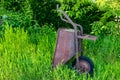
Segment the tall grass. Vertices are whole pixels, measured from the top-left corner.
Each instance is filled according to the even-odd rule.
[[[119,41],[120,43],[120,38],[119,36],[109,35],[108,36],[100,37],[99,38],[96,42],[86,41],[85,45],[88,46],[85,49],[85,54],[92,58],[92,59],[95,64],[95,75],[93,79],[96,80],[119,80],[120,76],[119,78],[120,70],[119,71],[120,62],[120,46],[118,45],[120,45]]]
[[[53,50],[54,45],[55,33],[51,32],[49,36],[49,30],[48,33],[43,35],[41,33],[40,35],[34,34],[35,35],[40,38],[38,38],[37,50],[36,48],[36,44],[32,43],[31,39],[34,37],[28,38],[29,36],[26,30],[25,32],[24,29],[16,28],[13,29],[11,26],[7,25],[6,24],[6,29],[3,37],[1,38],[0,39],[1,43],[0,41],[0,80],[38,80],[42,79],[47,76],[49,77],[50,72],[52,72],[51,66]]]
[[[86,80],[87,78],[87,76],[85,74],[81,74],[77,73],[77,71],[73,69],[71,69],[66,65],[59,65],[56,69],[52,69],[52,61],[54,53],[55,44],[56,40],[56,32],[51,27],[45,26],[39,29],[36,29],[39,31],[31,31],[31,33],[28,32],[30,31],[25,31],[24,29],[18,28],[12,28],[12,26],[8,25],[6,25],[6,28],[3,37],[0,38],[0,80]],[[92,78],[88,77],[88,79],[89,80],[119,80],[120,78],[119,73],[120,75],[120,67],[119,69],[120,63],[120,42],[120,37],[118,36],[107,36],[105,37],[99,38],[96,42],[88,41],[85,40],[84,43],[84,54],[92,59],[95,65],[95,72],[93,77]]]

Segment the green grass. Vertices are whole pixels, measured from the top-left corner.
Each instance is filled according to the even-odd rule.
[[[7,25],[6,24],[6,29],[4,33],[3,37],[0,38],[0,80],[86,80],[87,78],[85,74],[78,74],[76,70],[71,69],[66,65],[61,65],[57,67],[57,68],[53,70],[52,67],[52,61],[54,53],[56,38],[57,33],[51,27],[49,28],[46,26],[45,26],[37,31],[32,31],[32,33],[28,35],[29,31],[25,31],[24,29],[16,28],[13,29],[11,26]],[[119,80],[120,78],[119,73],[120,75],[120,67],[119,69],[120,63],[120,37],[118,36],[108,36],[104,37],[99,37],[99,38],[96,42],[84,40],[84,54],[92,59],[95,65],[95,73],[93,78],[88,77],[88,80]]]

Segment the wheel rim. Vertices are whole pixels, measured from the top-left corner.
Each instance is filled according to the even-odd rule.
[[[86,73],[90,72],[91,68],[89,63],[88,62],[84,60],[80,60],[79,62],[78,71],[81,73]]]

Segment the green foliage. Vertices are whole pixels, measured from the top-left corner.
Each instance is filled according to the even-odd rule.
[[[55,41],[52,39],[55,39],[51,37],[52,34],[54,38],[55,36],[54,37],[55,33],[56,32],[52,32],[55,31],[55,30],[52,25],[46,26],[48,25],[45,25],[41,27],[30,27],[27,29],[29,36],[29,42],[36,44],[36,48],[39,43],[39,40],[43,37],[48,36],[46,37],[51,38],[52,41]],[[49,35],[50,35],[50,36],[49,37]],[[38,36],[39,36],[39,37],[38,38]],[[42,36],[42,37],[41,38],[41,36]]]
[[[29,31],[26,31],[22,28],[13,28],[7,24],[6,27],[4,36],[1,38],[0,39],[0,80],[46,80],[86,80],[87,78],[86,74],[80,74],[75,70],[70,68],[66,65],[60,65],[56,68],[53,71],[52,66],[52,60],[53,58],[55,45],[56,33],[53,28],[49,28],[46,25],[37,31],[37,32],[32,29],[33,31],[32,35],[28,35]],[[120,67],[120,54],[119,56],[120,51],[119,48],[120,48],[119,44],[120,46],[119,40],[120,42],[120,37],[118,36],[106,36],[108,37],[99,38],[99,40],[95,42],[88,41],[84,41],[84,54],[92,59],[95,65],[95,70],[94,77],[90,78],[88,75],[88,80],[115,80],[113,79],[118,80],[120,79],[119,73],[120,75],[119,65]],[[30,40],[36,36],[38,41],[37,45],[31,41]]]
[[[55,0],[40,0],[42,1],[36,0],[3,0],[5,1],[1,1],[2,8],[3,6],[6,10],[10,11],[14,11],[23,14],[20,16],[22,16],[26,19],[24,20],[30,22],[26,24],[32,24],[30,23],[34,24],[36,21],[37,19],[37,23],[41,26],[42,26],[47,23],[48,24],[53,24],[56,29],[61,26],[63,26],[63,22],[62,22],[57,14],[56,8],[56,4],[58,4],[60,3]]]
[[[82,25],[85,32],[85,33],[89,33],[93,30],[91,29],[92,25],[89,25],[95,21],[100,20],[101,15],[105,12],[102,11],[99,11],[99,10],[96,5],[95,3],[94,3],[90,0],[83,0],[81,1],[77,0],[71,1],[73,0],[65,0],[67,1],[63,1],[61,4],[61,9],[65,11],[66,11],[67,14],[71,17],[73,21],[77,23]]]
[[[13,12],[15,10],[9,10],[9,12],[6,8],[5,10],[5,7],[0,7],[1,12],[0,13],[0,18],[1,16],[0,21],[1,21],[0,26],[0,32],[1,30],[0,34],[0,38],[4,33],[6,23],[7,24],[11,25],[13,27],[18,27],[26,29],[25,30],[32,26],[33,27],[39,27],[39,25],[36,20],[33,20],[33,14],[31,9],[30,8],[29,2],[25,1],[27,2],[22,3],[26,5],[20,9],[24,11],[22,12],[17,11]]]
[[[86,74],[79,74],[76,70],[72,69],[67,65],[58,65],[58,67],[54,69],[52,67],[52,61],[54,54],[55,45],[56,39],[56,32],[53,26],[58,27],[66,27],[67,24],[62,24],[65,22],[61,22],[59,17],[55,10],[57,2],[53,0],[40,0],[42,1],[36,0],[1,0],[0,5],[0,13],[2,24],[0,24],[0,80],[86,80],[87,78]],[[100,1],[102,0],[96,0],[96,2],[91,2],[91,0],[80,0],[82,1],[76,0],[61,0],[61,6],[60,8],[66,12],[73,20],[75,22],[83,25],[84,31],[88,33],[92,31],[92,34],[101,35],[99,39],[95,42],[88,41],[84,41],[84,54],[92,59],[95,65],[95,70],[94,75],[95,76],[91,77],[88,76],[88,80],[119,80],[120,78],[119,73],[120,75],[119,65],[120,67],[120,45],[120,39],[119,35],[114,35],[119,33],[117,33],[117,29],[116,27],[119,23],[115,22],[114,19],[115,16],[119,16],[119,10],[120,8],[118,0],[117,0],[110,2],[106,0]],[[109,35],[105,36],[104,34],[115,34],[113,35]],[[42,25],[40,28],[39,24]]]
[[[42,1],[36,0],[30,0],[31,6],[33,13],[33,18],[38,21],[39,25],[42,26],[47,23],[48,24],[53,24],[56,29],[61,26],[62,28],[63,24],[63,23],[60,19],[57,13],[56,9],[56,5],[60,3],[55,0],[40,0]]]
[[[7,16],[6,21],[11,25],[13,26],[11,27],[22,27],[27,28],[31,26],[35,26],[38,25],[36,21],[37,20],[33,20],[33,11],[31,10],[31,6],[29,2],[29,0],[20,1],[22,0],[18,1],[15,0],[16,1],[12,0],[6,0],[2,2],[1,3],[0,5],[5,5],[0,8],[1,9],[0,16],[2,16],[6,15]],[[12,5],[17,2],[20,6],[21,7],[19,9],[17,9],[15,8],[19,6],[15,5]]]
[[[92,32],[92,34],[100,35],[113,34],[118,34],[117,28],[116,28],[119,24],[119,22],[115,22],[115,16],[120,16],[120,8],[119,4],[120,5],[119,1],[115,0],[117,1],[110,1],[106,0],[100,1],[102,0],[97,0],[94,2],[91,0],[80,0],[82,1],[76,0],[64,0],[66,1],[62,1],[61,4],[62,5],[61,8],[62,10],[66,11],[66,12],[73,20],[75,22],[82,25],[85,32],[85,33],[89,33]]]
[[[85,32],[85,33],[89,33],[92,32],[92,34],[100,35],[109,34],[118,34],[119,31],[116,31],[117,28],[115,27],[119,25],[119,22],[115,22],[115,18],[116,16],[120,16],[120,4],[119,0],[110,1],[106,0],[100,1],[102,0],[91,1],[93,0],[80,0],[82,1],[76,0],[49,0],[40,0],[42,1],[36,0],[18,0],[20,1],[12,0],[2,0],[0,5],[2,10],[1,11],[0,16],[6,15],[6,9],[8,12],[8,10],[12,12],[9,12],[14,14],[11,15],[17,15],[14,17],[15,16],[11,16],[13,20],[10,21],[11,24],[13,24],[13,27],[18,25],[23,27],[24,26],[25,28],[33,26],[38,26],[38,24],[41,26],[45,25],[46,23],[49,24],[53,24],[53,25],[56,29],[60,27],[71,27],[70,25],[65,23],[66,22],[61,21],[59,17],[57,12],[56,11],[56,4],[60,4],[61,6],[60,8],[66,12],[72,19],[75,22],[82,25]],[[13,13],[14,10],[16,13],[17,14]],[[99,25],[98,27],[96,26]],[[8,17],[8,14],[7,15]],[[20,19],[17,19],[18,18]]]
[[[29,1],[31,0],[1,0],[1,3],[4,8],[11,11],[23,12],[27,10],[24,9],[30,8],[30,4]]]
[[[112,1],[102,0],[104,1],[97,0],[96,3],[100,11],[104,11],[106,12],[102,14],[102,17],[100,17],[100,20],[95,22],[91,24],[92,26],[92,33],[97,34],[95,35],[102,34],[100,35],[109,34],[115,34],[113,35],[118,34],[120,33],[118,33],[119,31],[118,27],[119,23],[120,22],[115,22],[115,18],[116,16],[120,16],[120,2],[116,0],[117,1]]]

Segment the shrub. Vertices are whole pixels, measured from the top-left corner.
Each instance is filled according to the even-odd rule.
[[[62,22],[57,14],[56,9],[56,4],[58,4],[60,3],[55,0],[40,0],[42,1],[36,0],[3,0],[5,1],[1,2],[2,6],[6,9],[10,11],[13,11],[18,12],[22,14],[21,16],[24,16],[25,20],[29,21],[28,22],[27,24],[31,24],[30,23],[34,24],[34,20],[37,20],[37,23],[41,26],[42,26],[47,23],[48,24],[53,24],[56,29],[60,26],[61,28],[63,24]],[[30,21],[33,20],[32,22]]]
[[[118,34],[119,34],[118,31],[120,31],[120,30],[117,26],[119,25],[119,22],[115,22],[115,18],[116,16],[120,16],[120,2],[116,0],[115,1],[111,1],[103,0],[102,2],[99,0],[97,0],[96,3],[100,11],[104,11],[105,13],[104,12],[100,18],[100,20],[96,21],[90,25],[92,25],[92,33],[97,34],[95,35],[102,34],[100,35],[109,34],[115,34],[113,35]]]
[[[61,2],[61,9],[65,11],[66,11],[66,12],[73,20],[75,22],[82,25],[85,32],[85,33],[89,33],[92,32],[92,34],[100,35],[111,34],[118,34],[118,31],[115,30],[119,29],[115,27],[120,24],[118,23],[120,22],[116,23],[115,20],[115,16],[120,16],[120,8],[119,4],[120,4],[118,0],[112,1],[105,0],[101,1],[102,0],[97,0],[93,2],[92,0],[81,0],[83,1],[76,0],[72,1],[74,0],[65,0]]]
[[[82,25],[85,32],[86,33],[90,33],[92,31],[91,27],[93,26],[89,25],[95,21],[100,20],[101,15],[105,12],[99,11],[99,10],[96,5],[95,3],[94,3],[90,0],[81,0],[83,1],[76,0],[72,1],[74,0],[66,0],[61,3],[62,5],[61,4],[61,9],[67,12],[68,16],[70,16],[74,22],[75,22]]]

